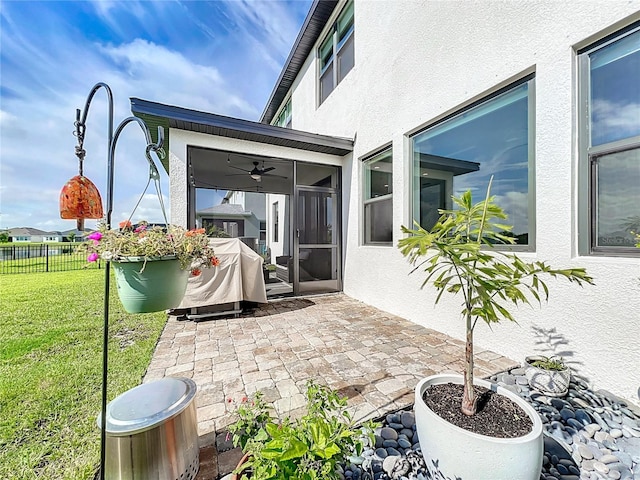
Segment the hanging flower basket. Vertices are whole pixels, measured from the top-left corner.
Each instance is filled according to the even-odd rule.
[[[199,276],[202,268],[215,267],[220,263],[209,244],[209,240],[204,229],[187,230],[178,226],[170,225],[166,227],[149,225],[146,221],[135,226],[126,221],[120,223],[120,229],[109,229],[103,225],[96,231],[87,236],[87,240],[82,247],[88,254],[88,261],[93,262],[99,259],[110,261],[114,267],[119,297],[126,311],[130,313],[142,313],[166,310],[179,305],[185,293],[189,275]]]
[[[146,313],[166,310],[179,305],[185,293],[190,270],[181,270],[179,260],[174,256],[168,256],[157,258],[130,257],[112,262],[114,270],[119,298],[126,311],[130,313]]]

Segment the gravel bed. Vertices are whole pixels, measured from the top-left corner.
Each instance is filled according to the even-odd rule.
[[[563,398],[548,397],[528,387],[523,368],[518,368],[493,376],[490,380],[518,394],[532,405],[541,416],[544,429],[544,457],[540,480],[640,480],[640,414],[637,409],[605,391],[593,392],[583,380],[572,377],[568,394]],[[381,421],[382,426],[376,430],[375,443],[364,451],[362,456],[350,458],[350,463],[340,468],[343,479],[350,480],[448,480],[437,472],[433,474],[428,472],[421,452],[412,409],[386,415]]]

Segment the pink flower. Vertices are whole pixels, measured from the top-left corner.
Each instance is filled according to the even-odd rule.
[[[142,224],[143,225],[139,225],[134,231],[135,233],[139,233],[145,231],[147,227],[146,225]]]
[[[87,260],[89,262],[94,262],[98,260],[98,254],[94,252],[88,255]]]
[[[101,240],[102,236],[103,236],[101,232],[97,231],[96,231],[92,233],[86,237],[91,240],[94,240],[94,244],[97,244],[98,241]]]

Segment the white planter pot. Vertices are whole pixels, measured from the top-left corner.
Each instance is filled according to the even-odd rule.
[[[530,387],[543,393],[548,396],[561,397],[567,394],[570,382],[571,373],[568,367],[563,370],[548,370],[530,365],[537,360],[543,359],[543,357],[531,356],[525,358],[526,366],[525,375],[528,381]]]
[[[475,384],[492,390],[507,397],[521,407],[531,419],[533,424],[532,431],[525,436],[514,438],[495,438],[474,433],[451,424],[433,412],[423,401],[423,393],[429,386],[446,383],[463,384],[462,375],[442,374],[428,377],[418,383],[415,390],[415,419],[422,452],[433,480],[455,479],[470,480],[539,480],[542,465],[543,449],[543,428],[541,419],[533,407],[517,395],[501,387],[484,380],[476,379]]]

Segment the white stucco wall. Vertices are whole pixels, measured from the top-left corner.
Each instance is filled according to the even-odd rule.
[[[245,206],[245,192],[238,191],[234,191],[229,196],[229,193],[227,193],[229,201],[229,204],[234,204],[241,205],[244,210]]]
[[[568,359],[576,372],[590,380],[596,388],[603,388],[638,403],[640,375],[640,259],[580,256],[577,252],[577,149],[575,111],[576,85],[576,50],[640,18],[640,2],[627,0],[533,2],[463,1],[355,1],[355,66],[319,108],[316,104],[316,62],[309,58],[295,83],[292,97],[294,129],[356,138],[353,161],[346,159],[343,165],[344,211],[344,292],[359,300],[462,339],[465,327],[459,319],[459,302],[444,299],[434,308],[434,291],[420,289],[421,275],[408,276],[410,267],[395,247],[365,247],[360,245],[360,165],[357,159],[392,140],[394,163],[394,244],[400,237],[400,225],[410,223],[411,183],[407,175],[410,155],[407,134],[533,71],[536,77],[535,150],[536,252],[521,255],[528,260],[547,260],[554,266],[585,266],[598,285],[582,289],[566,282],[550,280],[551,298],[542,308],[521,308],[516,314],[519,325],[500,324],[492,332],[483,324],[476,329],[476,346],[491,349],[519,361],[540,348],[534,329],[554,330],[567,341],[563,348],[573,353]]]
[[[289,230],[288,226],[289,222],[289,202],[286,195],[276,194],[267,194],[265,203],[266,209],[266,220],[267,224],[266,235],[266,241],[267,245],[270,250],[271,260],[272,265],[276,263],[276,257],[287,255],[291,255],[290,247]],[[276,202],[278,205],[278,241],[274,241],[274,229],[273,206]]]
[[[170,193],[169,191],[171,216],[170,223],[187,228],[188,213],[187,206],[187,165],[186,144],[180,141],[180,135],[176,132],[175,146],[173,143],[173,137],[169,157]],[[174,134],[172,130],[171,134],[172,138]]]

